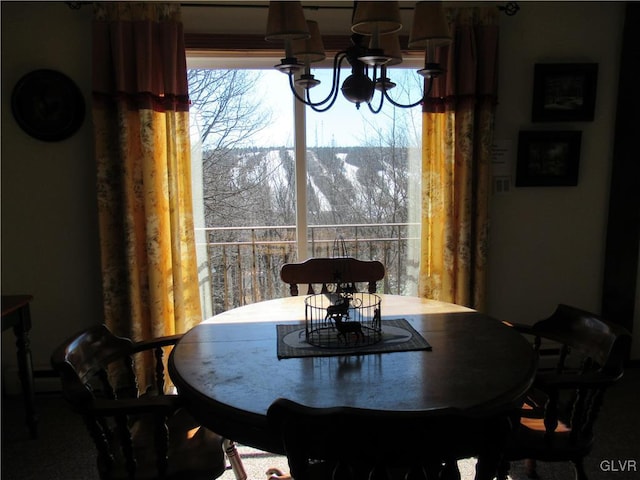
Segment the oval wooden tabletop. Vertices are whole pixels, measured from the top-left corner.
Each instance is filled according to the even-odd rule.
[[[186,333],[174,350],[170,359],[170,375],[196,417],[204,425],[226,437],[259,449],[282,453],[279,441],[269,434],[266,417],[267,409],[276,398],[283,397],[311,407],[343,406],[420,415],[428,415],[455,410],[471,414],[492,414],[515,405],[530,386],[536,367],[535,355],[529,343],[518,333],[497,320],[464,307],[416,297],[382,295],[382,319],[404,318],[432,345],[432,350],[346,356],[316,357],[277,359],[276,324],[304,321],[304,296],[290,297],[252,304],[216,315]]]

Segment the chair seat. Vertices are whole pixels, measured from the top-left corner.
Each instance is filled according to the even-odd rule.
[[[566,457],[569,449],[576,449],[577,445],[571,445],[570,437],[571,429],[565,422],[559,420],[552,437],[546,434],[546,427],[544,423],[544,418],[535,416],[538,414],[537,408],[526,403],[521,406],[521,415],[520,422],[510,442],[513,445],[527,445],[526,449],[518,448],[518,452],[525,450],[525,454],[518,454],[525,458],[533,457],[543,460],[541,456],[547,456],[546,453],[552,449],[556,451],[561,450],[563,457]],[[506,454],[510,454],[508,446]],[[554,454],[550,456],[556,458],[557,454]],[[575,450],[581,451],[582,447]]]
[[[521,426],[532,432],[540,432],[544,433],[545,429],[544,420],[540,419],[522,418],[521,421]],[[571,430],[567,425],[562,422],[559,422],[558,426],[555,430],[556,433],[569,433]]]
[[[520,425],[528,430],[532,432],[545,432],[546,428],[544,422],[544,418],[541,417],[531,416],[535,410],[529,404],[524,404],[522,407],[522,416],[520,420]],[[558,433],[563,433],[572,431],[566,423],[559,419],[557,426],[554,431]]]

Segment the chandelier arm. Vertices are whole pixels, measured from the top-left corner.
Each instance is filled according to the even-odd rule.
[[[304,104],[311,107],[315,110],[321,112],[325,111],[333,105],[337,97],[341,65],[346,57],[346,51],[341,51],[336,54],[334,58],[333,64],[332,87],[330,92],[326,98],[318,102],[313,102],[310,98],[309,89],[306,89],[306,99],[299,95],[294,84],[294,75],[291,71],[289,74],[289,80],[290,88],[295,98]],[[315,108],[330,102],[329,107],[322,109]]]
[[[377,108],[377,109],[373,107],[372,108],[371,101],[367,102],[367,105],[369,109],[373,114],[377,114],[381,111],[384,101],[384,96],[385,96],[383,92],[381,92],[380,97],[380,102]],[[374,65],[373,70],[373,78],[376,79],[377,77],[377,65]],[[374,96],[375,94],[375,87],[374,89]],[[383,85],[383,89],[384,91],[384,87]],[[372,99],[373,101],[373,97],[372,95]]]
[[[314,110],[318,112],[323,112],[329,109],[334,103],[337,98],[337,90],[332,90],[329,96],[322,101],[317,103],[312,102],[309,97],[309,90],[306,91],[307,99],[299,95],[297,91],[293,82],[293,74],[289,74],[290,83],[290,87],[292,92],[296,99],[305,105],[310,107]],[[324,104],[331,99],[331,101],[326,108],[317,108]]]
[[[336,54],[333,61],[332,86],[329,96],[320,102],[312,102],[309,94],[309,90],[306,91],[307,100],[306,104],[310,106],[317,112],[324,112],[334,104],[337,99],[340,81],[340,72],[343,61],[347,58],[346,51],[341,51]],[[328,102],[330,99],[330,104],[325,108],[316,108]]]
[[[383,93],[385,98],[393,105],[400,108],[412,108],[424,103],[425,99],[430,95],[433,85],[433,78],[430,78],[428,87],[423,94],[422,98],[414,103],[408,104],[402,104],[392,99],[387,92],[386,88],[383,89]]]
[[[432,91],[434,83],[435,78],[433,77],[432,76],[429,80],[428,88],[427,89],[424,93],[423,96],[423,100],[426,100],[427,97],[429,97]]]
[[[332,98],[331,99],[330,103],[324,107],[321,108],[320,105],[321,105],[327,101],[327,99],[321,103],[318,104],[306,103],[310,108],[316,112],[321,113],[325,112],[333,106],[338,97],[338,89],[336,88]],[[339,84],[339,74],[338,76],[338,82],[336,82],[336,85]],[[309,92],[307,90],[307,96]]]
[[[340,81],[340,71],[342,67],[342,64],[347,57],[346,49],[337,53],[334,58],[333,62],[332,89],[338,90]]]
[[[417,106],[423,103],[424,101],[424,97],[414,103],[408,104],[402,104],[397,102],[390,97],[385,90],[384,93],[385,98],[393,105],[396,107],[401,108],[412,108]]]
[[[379,104],[377,108],[372,107],[371,102],[367,102],[367,106],[368,106],[370,111],[374,114],[378,114],[381,110],[382,109],[385,96],[385,95],[382,91],[380,94],[380,100]]]
[[[333,97],[330,103],[324,107],[321,108],[315,105],[307,103],[307,104],[310,108],[316,112],[321,113],[325,112],[326,111],[331,108],[337,99],[338,95],[337,96],[337,92]]]
[[[299,95],[294,84],[294,72],[293,74],[292,72],[288,74],[289,78],[289,83],[291,91],[295,98],[299,101],[306,105],[311,105],[304,98]]]

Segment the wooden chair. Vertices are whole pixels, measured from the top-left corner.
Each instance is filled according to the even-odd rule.
[[[234,444],[198,425],[182,406],[180,396],[166,393],[167,388],[164,370],[164,349],[173,346],[181,336],[177,335],[136,343],[126,338],[114,336],[103,324],[86,330],[70,338],[55,350],[51,358],[52,365],[60,377],[63,394],[75,412],[81,415],[97,448],[97,465],[101,479],[152,479],[157,478],[174,479],[211,480],[225,472],[225,448],[236,477],[241,480],[246,478]],[[141,355],[151,355],[155,360],[155,372],[151,373],[152,383],[143,393],[138,391],[139,385],[135,373],[135,360]]]
[[[495,468],[500,451],[503,447],[501,437],[506,440],[509,427],[507,418],[482,418],[466,416],[460,413],[440,414],[425,417],[411,414],[392,415],[388,412],[380,412],[343,407],[333,408],[310,408],[280,397],[268,408],[267,419],[274,434],[281,437],[290,468],[290,475],[273,475],[274,479],[292,478],[296,480],[366,480],[400,479],[409,480],[460,479],[456,460],[486,454],[496,454]],[[496,470],[478,466],[475,479],[494,479]]]
[[[357,283],[366,283],[368,293],[376,293],[378,281],[383,279],[385,275],[385,267],[380,261],[365,261],[356,259],[352,257],[329,257],[319,258],[311,258],[299,263],[289,263],[282,266],[280,274],[282,280],[290,285],[290,292],[293,297],[299,295],[298,284],[308,284],[307,294],[324,293],[332,291],[338,291],[342,288],[348,288],[358,292]],[[320,292],[316,290],[320,284]]]
[[[576,480],[587,480],[582,460],[591,452],[594,440],[593,430],[606,389],[616,382],[623,374],[624,362],[629,352],[631,336],[624,328],[607,322],[595,314],[566,305],[560,304],[551,316],[530,326],[512,325],[523,333],[534,336],[534,348],[539,352],[541,365],[521,412],[520,425],[516,428],[513,440],[507,445],[504,467],[497,478],[506,480],[508,471],[508,461],[525,459],[529,478],[537,478],[536,461],[571,461],[575,468]],[[547,365],[550,356],[556,361]]]

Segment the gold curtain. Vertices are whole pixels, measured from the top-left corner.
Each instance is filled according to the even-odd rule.
[[[93,43],[93,111],[105,322],[114,333],[139,340],[183,332],[201,321],[192,209],[187,75],[183,34],[179,4],[163,4],[140,2],[107,2],[94,4]]]
[[[498,10],[493,7],[457,8],[448,10],[453,41],[449,46],[439,48],[438,57],[446,73],[435,81],[433,90],[425,103],[423,116],[422,215],[422,245],[419,284],[419,295],[426,297],[468,306],[481,310],[485,310],[488,237],[488,206],[490,190],[490,160],[497,87],[498,29]]]

